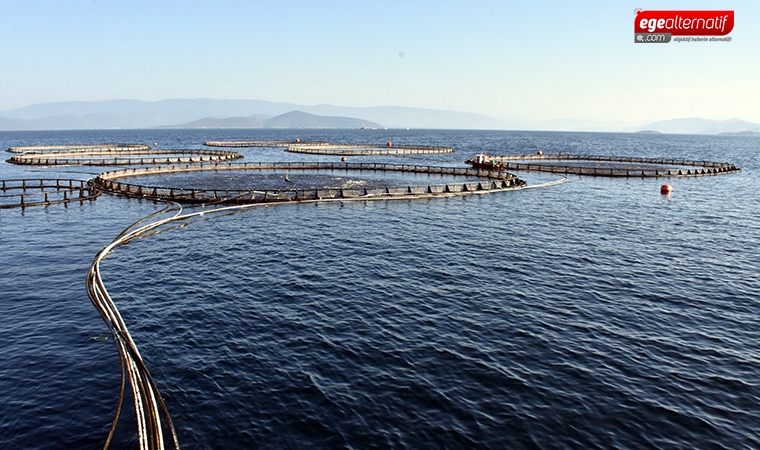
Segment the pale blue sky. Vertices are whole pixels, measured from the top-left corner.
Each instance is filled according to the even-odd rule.
[[[569,119],[635,123],[683,117],[734,118],[760,122],[760,1],[589,1],[557,2],[538,0],[527,2],[493,1],[226,1],[0,0],[0,111],[49,101],[133,99],[152,101],[170,98],[256,99],[312,105],[369,106],[394,105],[475,112],[502,119],[531,120]],[[735,9],[735,24],[731,42],[633,44],[634,8],[653,9]]]

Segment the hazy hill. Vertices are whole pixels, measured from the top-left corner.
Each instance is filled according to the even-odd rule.
[[[210,117],[221,119],[247,117],[270,118],[293,111],[300,111],[314,115],[340,117],[357,117],[392,128],[506,129],[505,123],[482,115],[462,112],[393,106],[373,107],[344,107],[329,105],[310,106],[252,100],[178,99],[152,102],[133,100],[119,100],[92,102],[63,102],[39,104],[17,109],[0,112],[0,129],[9,130],[28,129],[85,129],[118,128],[148,128],[184,124]]]
[[[254,116],[250,116],[248,117],[237,117],[225,118],[207,117],[184,124],[179,124],[162,126],[159,128],[263,128],[265,120]]]
[[[698,118],[684,118],[653,122],[639,128],[642,129],[658,131],[662,133],[689,134],[713,134],[736,133],[747,131],[760,131],[760,124],[736,119],[731,119],[722,121]]]
[[[91,102],[63,102],[39,104],[0,112],[0,130],[114,129],[127,129],[178,126],[216,128],[245,128],[258,127],[258,119],[262,121],[262,127],[303,127],[287,117],[263,126],[264,121],[295,111],[326,117],[361,118],[378,126],[393,128],[472,129],[570,130],[580,131],[630,131],[650,130],[665,133],[712,134],[760,131],[760,124],[734,119],[722,121],[694,118],[688,118],[660,121],[637,127],[622,123],[612,122],[603,124],[584,120],[552,120],[533,122],[516,119],[506,122],[477,114],[454,111],[392,106],[368,107],[345,107],[330,105],[315,105],[311,106],[253,100],[172,99],[152,102],[133,100],[118,100]],[[317,123],[305,127],[322,127]]]
[[[382,125],[362,119],[334,116],[320,116],[299,111],[292,111],[287,113],[266,119],[255,117],[241,117],[221,118],[209,117],[184,124],[170,125],[161,128],[360,128],[364,127],[381,128]]]
[[[367,120],[348,117],[334,116],[321,116],[307,113],[300,111],[294,111],[271,118],[264,121],[264,126],[268,128],[360,128],[364,127],[375,128],[382,128],[383,126],[377,123]]]
[[[719,133],[720,135],[735,136],[747,136],[760,137],[760,131],[743,131],[739,132],[723,132]]]

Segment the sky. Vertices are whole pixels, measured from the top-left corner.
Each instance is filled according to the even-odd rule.
[[[152,101],[181,98],[252,99],[308,105],[367,106],[391,105],[470,112],[514,122],[533,122],[563,120],[635,124],[686,117],[723,120],[734,118],[760,123],[760,2],[755,0],[719,1],[616,0],[582,1],[413,1],[294,1],[34,0],[0,0],[0,112],[37,103],[129,99]],[[635,44],[633,31],[636,8],[651,10],[735,10],[735,23],[730,42],[672,42],[665,44]]]

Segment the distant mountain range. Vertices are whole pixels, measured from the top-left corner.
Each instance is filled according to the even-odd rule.
[[[462,112],[393,106],[377,107],[343,107],[328,105],[311,106],[250,100],[174,99],[154,102],[134,100],[119,100],[92,102],[65,102],[37,104],[22,108],[0,112],[0,130],[113,129],[133,129],[189,125],[193,121],[217,119],[226,127],[237,120],[242,124],[255,122],[255,118],[266,120],[297,110],[315,116],[354,118],[391,128],[502,129],[506,128],[505,123],[483,115]],[[314,117],[301,116],[306,122],[299,124],[289,117],[281,123],[289,122],[292,127],[310,127],[307,123],[314,123]],[[223,119],[234,119],[228,122]]]
[[[372,107],[345,107],[329,105],[311,106],[253,100],[172,99],[153,102],[134,100],[115,100],[92,102],[64,102],[37,104],[17,109],[0,112],[0,130],[126,129],[160,128],[358,128],[367,127],[447,129],[492,129],[627,132],[643,131],[686,134],[728,134],[753,135],[760,132],[760,124],[734,119],[721,121],[697,118],[676,119],[654,122],[641,126],[635,126],[619,122],[600,123],[586,120],[550,120],[534,122],[518,120],[502,121],[482,115],[463,112],[394,106]]]
[[[161,128],[341,128],[346,129],[355,128],[384,128],[380,124],[366,120],[347,117],[333,116],[320,116],[299,111],[293,111],[270,118],[262,118],[254,116],[222,118],[208,117],[187,123],[175,125],[168,125]]]
[[[722,121],[697,118],[684,118],[653,122],[641,127],[639,127],[637,131],[645,130],[663,133],[682,134],[730,134],[751,135],[756,132],[760,132],[760,124],[736,119],[731,119]]]

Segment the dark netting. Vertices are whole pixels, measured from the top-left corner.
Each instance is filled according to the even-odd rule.
[[[464,161],[475,168],[500,171],[506,170],[544,172],[567,175],[603,176],[610,177],[674,177],[716,175],[741,171],[734,164],[705,161],[682,160],[659,158],[640,158],[609,156],[575,155],[545,155],[540,153],[536,155],[507,155],[495,156],[482,153]]]
[[[524,187],[526,183],[508,172],[465,168],[369,163],[254,163],[186,165],[132,169],[101,174],[90,183],[102,191],[116,194],[165,201],[196,203],[215,202],[252,203],[282,201],[302,201],[332,199],[389,198],[404,197],[408,198],[455,195],[468,195]]]
[[[172,150],[158,150],[147,148],[97,147],[93,148],[77,148],[65,150],[47,151],[29,151],[11,157],[7,162],[24,165],[44,165],[48,166],[63,165],[148,165],[183,163],[197,163],[233,160],[243,158],[238,152],[226,151],[178,149]]]
[[[342,145],[323,143],[314,144],[306,143],[300,143],[288,145],[286,150],[289,152],[315,154],[323,155],[352,156],[371,156],[394,155],[427,154],[454,153],[453,149],[449,147],[394,145],[391,141],[381,145],[369,144],[340,144]]]

